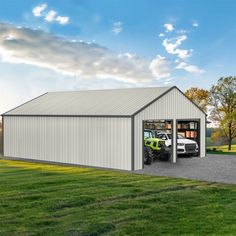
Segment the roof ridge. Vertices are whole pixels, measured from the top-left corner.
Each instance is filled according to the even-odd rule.
[[[174,86],[153,86],[151,87],[139,87],[123,88],[115,88],[109,89],[111,88],[105,89],[96,89],[80,90],[68,90],[54,91],[50,91],[47,93],[61,93],[66,92],[64,93],[69,92],[67,93],[72,92],[86,92],[103,91],[115,91],[128,90],[145,89],[161,89],[159,88],[165,89],[165,88],[167,89],[172,87]]]

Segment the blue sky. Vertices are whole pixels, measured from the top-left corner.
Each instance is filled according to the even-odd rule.
[[[213,1],[193,0],[131,0],[127,1],[115,0],[98,0],[36,1],[24,0],[18,1],[10,0],[8,1],[0,1],[0,80],[1,84],[0,103],[0,113],[5,111],[31,98],[47,91],[131,87],[154,86],[169,86],[176,85],[183,90],[194,86],[208,88],[222,76],[235,75],[236,47],[236,0],[217,0]]]

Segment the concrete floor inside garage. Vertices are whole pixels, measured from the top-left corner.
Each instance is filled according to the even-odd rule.
[[[169,162],[165,162],[157,161],[150,165],[145,165],[144,169],[135,171],[134,172],[139,174],[143,174],[161,176],[165,176],[181,178],[193,179],[214,182],[227,183],[232,184],[236,184],[236,156],[232,155],[217,155],[209,154],[204,158],[195,157],[185,158],[178,158],[177,163],[173,164]]]

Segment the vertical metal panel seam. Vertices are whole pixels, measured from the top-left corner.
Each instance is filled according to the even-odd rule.
[[[144,120],[142,120],[142,142],[143,140],[142,149],[142,169],[144,169]]]
[[[207,113],[205,116],[205,151],[204,156],[206,156],[207,150]]]
[[[176,118],[174,124],[175,122],[175,164],[177,162],[178,152],[178,121]],[[174,146],[173,144],[173,146],[172,149]]]
[[[174,124],[174,120],[172,118],[171,123],[172,130],[171,128],[171,134],[172,140],[171,141],[172,143],[173,144],[174,130],[174,126],[173,128]],[[172,146],[171,149],[172,149],[171,152],[172,152],[171,155],[172,153],[171,163],[173,163],[173,158],[174,152],[173,145]]]
[[[4,115],[2,115],[2,153],[4,157]]]
[[[199,157],[201,157],[202,142],[201,133],[201,125],[202,119],[198,119],[198,124],[197,131],[199,138],[199,148],[198,146],[199,150],[198,149],[199,152]]]
[[[134,157],[134,137],[135,139],[134,134],[134,116],[132,116],[131,119],[131,169],[133,172],[134,168],[134,164],[135,166],[134,160],[135,162]]]

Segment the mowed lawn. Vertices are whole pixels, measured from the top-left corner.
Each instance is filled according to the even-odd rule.
[[[65,167],[53,165],[39,164],[5,160],[0,160],[0,235],[101,235],[236,235],[236,186],[162,177],[140,175],[124,172],[75,167]]]
[[[225,154],[229,154],[236,155],[236,144],[233,144],[230,151],[229,152],[228,147],[227,145],[217,146],[211,146],[207,147],[211,149],[213,148],[216,148],[216,151],[211,151],[208,153],[212,153],[221,154],[219,153]]]

